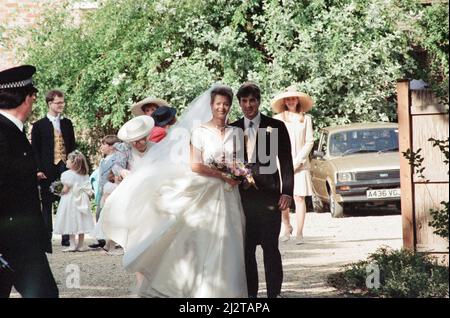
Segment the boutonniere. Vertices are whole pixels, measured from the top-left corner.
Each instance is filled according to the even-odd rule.
[[[269,125],[266,129],[266,131],[269,135],[270,134],[272,133],[272,129],[274,129],[270,126]]]

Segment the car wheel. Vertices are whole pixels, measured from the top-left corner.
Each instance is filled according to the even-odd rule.
[[[335,199],[331,193],[329,196],[329,206],[332,218],[339,218],[344,217],[344,205],[337,202]]]
[[[353,214],[357,212],[357,206],[355,204],[347,203],[343,205],[343,207],[346,215],[351,214]]]
[[[317,213],[321,213],[324,212],[324,208],[322,200],[316,195],[313,194],[311,197],[312,201],[313,209],[313,211]]]

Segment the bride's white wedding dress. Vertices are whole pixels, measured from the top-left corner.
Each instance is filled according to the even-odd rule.
[[[145,280],[138,292],[143,297],[247,297],[244,255],[244,236],[245,220],[238,189],[227,184],[220,179],[202,176],[187,169],[185,164],[171,164],[169,160],[158,160],[131,173],[108,198],[103,209],[103,230],[107,236],[123,246],[125,251],[123,263],[127,271],[144,273]],[[199,126],[192,130],[191,143],[202,152],[202,158],[205,163],[212,158],[220,161],[223,155],[230,157],[233,151],[233,135],[241,134],[239,128],[227,127],[223,140],[216,129]]]

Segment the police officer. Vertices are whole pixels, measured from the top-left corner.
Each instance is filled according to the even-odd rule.
[[[37,89],[33,86],[32,77],[36,70],[34,66],[26,65],[0,71],[0,253],[3,259],[9,265],[0,267],[0,298],[8,298],[13,286],[24,297],[29,298],[34,297],[47,298],[58,297],[58,289],[50,268],[45,252],[49,250],[50,243],[41,211],[36,174],[37,170],[32,148],[23,130],[23,124],[32,111],[32,107],[36,99]]]

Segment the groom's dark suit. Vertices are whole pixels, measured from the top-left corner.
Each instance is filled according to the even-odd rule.
[[[246,220],[245,258],[248,292],[250,297],[256,297],[258,290],[258,273],[255,253],[257,244],[262,246],[268,297],[275,297],[280,294],[283,276],[281,256],[278,247],[278,240],[281,224],[281,212],[278,206],[281,193],[292,197],[294,182],[290,140],[287,129],[283,122],[261,114],[261,118],[256,143],[256,163],[252,164],[253,175],[258,189],[251,187],[246,190],[240,186],[240,192]],[[273,141],[277,143],[277,153],[272,155],[272,160],[279,159],[280,167],[280,174],[276,166],[276,162],[272,162],[275,167],[274,172],[269,174],[261,173],[260,168],[269,166],[270,162],[262,163],[260,159],[260,154],[265,152],[269,156],[271,136],[277,130],[277,139]],[[244,129],[244,117],[231,125]],[[266,149],[259,149],[260,138],[266,138]],[[247,155],[246,149],[244,149],[246,159]],[[282,183],[280,185],[280,175]]]

